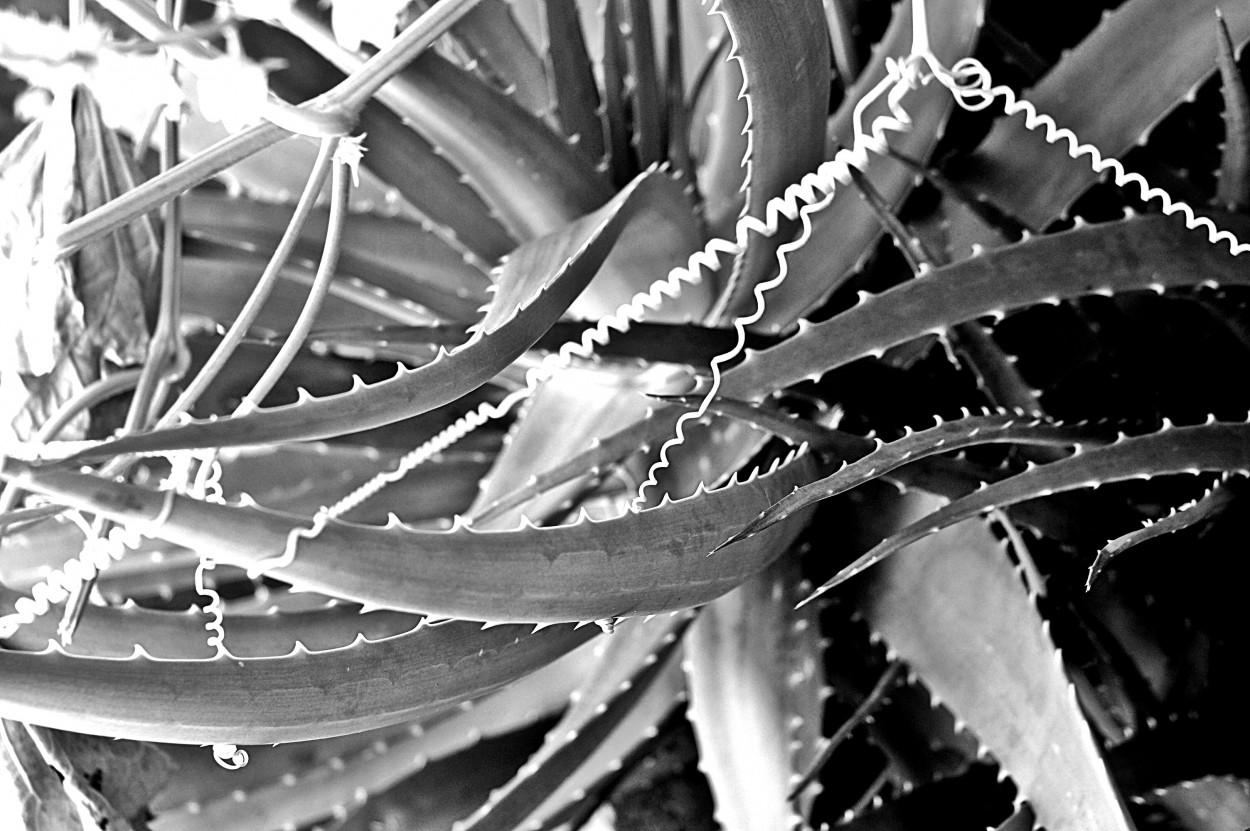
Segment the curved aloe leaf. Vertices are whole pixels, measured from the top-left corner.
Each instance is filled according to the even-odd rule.
[[[830,57],[822,4],[817,0],[801,0],[780,5],[740,0],[719,0],[712,10],[723,17],[733,42],[729,57],[740,65],[744,81],[742,93],[748,106],[748,152],[741,162],[745,168],[743,213],[763,218],[767,202],[823,162],[823,130],[827,111]],[[754,286],[776,271],[776,249],[793,235],[798,223],[784,223],[777,235],[755,239],[734,265],[731,279],[714,313],[723,316],[750,314],[755,308]]]
[[[298,756],[281,753],[288,747],[251,749],[251,760],[245,771],[232,771],[216,791],[181,793],[177,809],[160,812],[153,830],[206,831],[228,827],[234,831],[263,831],[288,825],[303,826],[332,813],[335,807],[358,801],[361,791],[368,795],[378,794],[437,761],[477,747],[481,742],[528,726],[559,711],[594,664],[588,643],[492,694],[462,705],[449,715],[415,725],[382,739],[364,740],[352,760],[338,753],[309,765]],[[266,765],[275,770],[275,775],[251,784],[239,781],[238,773],[251,774],[254,767]],[[195,771],[201,775],[213,775],[215,771]],[[194,812],[186,802],[196,802]]]
[[[477,623],[451,622],[372,642],[362,637],[348,647],[311,653],[299,645],[287,656],[240,659],[227,654],[208,660],[166,660],[150,658],[139,652],[129,659],[91,658],[68,655],[54,645],[41,653],[0,650],[0,702],[15,719],[74,731],[125,738],[183,743],[271,743],[322,738],[391,724],[484,694],[561,656],[593,634],[562,625],[530,634],[531,626],[502,626],[483,630]]]
[[[721,393],[729,397],[754,397],[847,364],[859,358],[879,355],[886,349],[927,333],[940,333],[954,325],[985,315],[1000,315],[1025,306],[1092,294],[1189,286],[1245,285],[1249,279],[1241,263],[1224,249],[1210,245],[1201,235],[1188,230],[1179,219],[1159,216],[1140,216],[1129,219],[1030,239],[934,270],[927,277],[907,282],[874,296],[862,294],[858,305],[819,324],[801,324],[797,334],[773,348],[748,354],[743,362],[726,373]],[[1243,219],[1225,214],[1218,222],[1245,237],[1250,225]]]
[[[1041,466],[985,487],[970,495],[957,500],[897,533],[842,569],[818,590],[819,594],[866,570],[904,547],[941,529],[995,507],[1003,507],[1050,494],[1134,478],[1147,478],[1158,475],[1210,471],[1250,472],[1250,424],[1224,424],[1209,422],[1203,425],[1180,427],[1166,426],[1156,433],[1118,440],[1112,444],[1077,453],[1067,458]]]
[[[770,332],[785,329],[829,295],[872,251],[883,230],[854,188],[838,187],[829,206],[812,215],[813,233],[808,245],[787,254],[791,275],[770,294],[768,306],[759,328]],[[904,56],[910,51],[911,19],[909,4],[895,5],[893,20],[881,43],[876,48],[869,65],[860,74],[841,107],[829,123],[825,156],[829,158],[841,147],[850,146],[854,139],[853,111],[860,99],[886,76],[886,60]],[[890,146],[899,153],[927,161],[935,148],[954,105],[949,92],[936,83],[908,92],[902,103],[914,122],[911,131],[890,135]],[[940,59],[951,63],[972,53],[984,18],[984,0],[959,0],[944,5],[940,14],[929,15],[930,46]],[[865,175],[892,208],[897,209],[915,185],[915,173],[896,159],[873,156]],[[866,122],[889,111],[882,100],[867,109]]]
[[[852,463],[846,464],[834,474],[801,487],[771,507],[726,541],[721,547],[743,540],[803,509],[825,499],[833,497],[902,466],[938,454],[989,443],[1035,444],[1051,446],[1096,445],[1112,440],[1115,436],[1087,425],[1065,425],[1048,423],[1042,419],[1018,414],[1001,414],[969,417],[946,423],[918,432],[908,431],[905,437],[887,444],[878,439],[875,451]]]
[[[1148,540],[1184,529],[1221,513],[1235,499],[1235,494],[1222,482],[1218,482],[1201,497],[1175,509],[1167,516],[1159,520],[1147,523],[1144,527],[1110,541],[1098,553],[1090,569],[1086,584],[1087,591],[1091,588],[1093,583],[1110,562],[1130,548]]]
[[[798,529],[796,522],[766,532],[728,556],[710,558],[706,555],[738,517],[760,511],[813,474],[811,459],[806,453],[771,472],[647,510],[600,522],[583,518],[574,524],[547,528],[522,527],[512,532],[478,531],[460,525],[447,532],[412,529],[399,524],[380,527],[331,522],[314,538],[299,540],[293,562],[275,572],[297,587],[381,607],[465,619],[538,622],[582,621],[665,612],[699,605],[729,590],[780,555]],[[157,533],[225,564],[250,567],[284,553],[289,535],[303,523],[296,518],[252,508],[216,505],[172,495],[173,511]],[[161,512],[165,496],[155,491],[80,474],[49,470],[17,472],[12,462],[3,475],[75,506],[124,523],[148,523]],[[353,551],[349,566],[341,552]]]
[[[1203,0],[1180,4],[1164,0],[1147,0],[1125,4],[1106,17],[1098,28],[1062,59],[1024,98],[1107,156],[1118,157],[1143,140],[1150,130],[1194,89],[1215,71],[1218,33],[1212,24],[1218,0]],[[968,160],[966,171],[959,181],[1030,227],[1040,229],[1064,214],[1070,204],[1099,178],[1086,161],[1069,159],[1066,142],[1056,146],[1045,142],[1043,132],[1025,129],[1023,118],[998,119],[989,136]],[[1234,43],[1239,46],[1250,40],[1250,8],[1242,4],[1223,4],[1222,8]]]
[[[1015,782],[1021,796],[1028,800],[1041,824],[1056,831],[1130,828],[1047,629],[1000,544],[984,524],[975,520],[953,527],[916,545],[915,556],[896,558],[865,587],[857,602],[870,626],[969,727]],[[909,510],[922,513],[937,504],[931,499]]]
[[[533,344],[562,313],[598,271],[620,235],[636,215],[643,214],[664,190],[677,186],[661,172],[644,174],[605,206],[548,237],[529,243],[511,254],[503,266],[495,299],[470,341],[411,371],[400,368],[393,379],[370,385],[359,384],[349,392],[267,409],[217,422],[195,423],[109,442],[89,452],[93,458],[116,453],[150,452],[213,446],[228,446],[324,438],[384,425],[441,407],[487,382]]]

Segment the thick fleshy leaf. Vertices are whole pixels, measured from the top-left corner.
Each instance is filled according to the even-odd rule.
[[[454,712],[423,725],[417,723],[385,739],[365,741],[360,751],[345,759],[346,754],[328,754],[311,765],[299,765],[300,757],[284,758],[281,754],[287,747],[253,749],[248,767],[223,784],[219,791],[195,794],[193,811],[184,792],[179,807],[164,811],[153,825],[154,831],[209,831],[226,827],[240,831],[263,831],[289,824],[301,826],[333,813],[336,807],[358,801],[362,793],[371,797],[456,754],[478,757],[482,742],[530,725],[559,711],[593,664],[588,643],[491,695],[456,708]],[[255,767],[272,767],[274,775],[263,780],[241,781],[240,773],[250,778]],[[271,764],[267,758],[269,752],[276,757]],[[195,772],[213,776],[214,771]],[[288,768],[275,767],[284,762]]]
[[[880,225],[854,188],[838,187],[829,206],[813,215],[812,239],[807,245],[787,255],[791,275],[769,295],[767,309],[759,327],[770,332],[787,329],[801,316],[818,305],[869,257],[882,233]],[[830,159],[839,148],[852,146],[855,136],[854,109],[862,97],[886,76],[886,60],[904,57],[910,49],[911,15],[909,4],[896,5],[891,25],[836,114],[829,122],[825,157]],[[912,130],[887,134],[891,149],[917,159],[927,160],[936,147],[954,105],[950,92],[935,82],[907,93],[901,104],[913,121]],[[929,15],[930,46],[936,55],[949,64],[972,53],[984,18],[984,0],[960,0],[944,5],[940,14]],[[915,173],[896,159],[873,155],[865,176],[896,210],[915,186]],[[878,100],[864,112],[865,127],[888,110],[884,100]]]
[[[988,443],[1036,444],[1049,446],[1098,445],[1112,440],[1115,436],[1110,431],[1087,425],[1055,425],[1038,418],[1014,414],[973,416],[947,423],[919,432],[908,431],[906,436],[889,443],[878,441],[877,449],[852,463],[846,464],[834,474],[799,488],[753,520],[724,544],[732,544],[784,519],[792,513],[851,489],[870,480],[887,474],[896,468],[934,455]]]
[[[1138,800],[1143,803],[1163,807],[1179,825],[1188,831],[1241,831],[1250,826],[1250,783],[1243,779],[1225,776],[1210,776],[1199,780],[1182,782],[1166,788],[1156,789]]]
[[[459,524],[448,531],[427,531],[399,525],[380,527],[331,522],[316,536],[299,540],[294,560],[274,572],[298,587],[385,608],[476,620],[542,622],[579,621],[657,613],[698,606],[728,591],[780,555],[799,529],[797,521],[776,527],[737,547],[730,557],[706,557],[736,518],[758,512],[813,474],[811,455],[803,454],[771,471],[709,492],[700,487],[693,496],[597,523],[584,517],[573,524],[546,528],[522,527],[514,531],[477,531]],[[210,504],[76,473],[31,470],[17,476],[15,462],[3,471],[26,487],[122,523],[152,523],[170,497],[174,508],[158,531],[161,537],[194,549],[224,564],[251,567],[283,554],[292,531],[305,523],[298,518],[252,508]],[[344,550],[353,551],[349,569],[342,556]]]
[[[349,392],[258,411],[218,422],[194,423],[107,443],[91,453],[97,458],[101,455],[213,446],[228,446],[323,438],[385,425],[441,407],[484,384],[526,350],[549,328],[600,269],[621,234],[638,214],[644,214],[658,194],[676,185],[661,172],[646,173],[603,207],[552,235],[527,244],[511,254],[503,266],[495,299],[470,340],[426,365],[410,370],[400,369],[393,379],[370,385],[361,384]]]
[[[1221,89],[1224,102],[1225,137],[1216,195],[1216,204],[1230,211],[1244,211],[1250,204],[1250,102],[1245,83],[1237,67],[1232,39],[1221,12],[1217,6],[1218,41],[1218,65],[1221,78]]]
[[[871,627],[973,731],[1011,777],[1044,826],[1055,831],[1132,828],[1124,814],[1046,627],[1002,548],[985,525],[975,520],[956,526],[915,546],[914,556],[896,558],[862,587],[858,603]],[[913,516],[934,508],[935,500],[917,502],[904,509]]]
[[[337,274],[355,277],[390,294],[415,302],[451,321],[471,322],[487,299],[486,289],[492,284],[486,274],[465,260],[463,254],[418,224],[397,217],[351,214],[346,219]],[[196,237],[267,254],[276,247],[290,218],[291,208],[257,201],[191,193],[182,200],[184,232]],[[325,210],[315,211],[304,229],[293,256],[314,262],[318,259],[328,217]]]
[[[880,562],[907,545],[950,525],[996,507],[1003,507],[1041,496],[1135,478],[1148,478],[1159,475],[1208,471],[1250,472],[1250,424],[1221,424],[1210,422],[1199,426],[1174,427],[1168,423],[1156,433],[1128,438],[1122,437],[1112,444],[1076,453],[1064,459],[1041,466],[1032,466],[1025,472],[985,487],[944,507],[892,536],[844,568],[817,591],[823,592]]]
[[[240,659],[226,654],[210,660],[154,660],[139,652],[127,659],[90,658],[67,655],[52,645],[43,653],[0,651],[0,703],[7,713],[29,722],[82,732],[143,740],[198,744],[227,742],[239,744],[309,740],[393,724],[486,693],[561,656],[593,633],[568,627],[551,627],[529,635],[531,626],[501,626],[483,630],[478,623],[453,622],[375,641],[361,639],[349,646],[322,652],[309,652],[299,645],[287,656]]]
[[[1119,157],[1139,143],[1160,120],[1215,71],[1218,33],[1212,22],[1220,5],[1234,43],[1239,46],[1250,40],[1250,7],[1207,0],[1179,4],[1166,0],[1125,3],[1108,17],[1023,97],[1106,156]],[[1022,117],[1000,118],[985,141],[961,168],[960,182],[1032,228],[1041,229],[1064,214],[1073,201],[1099,178],[1086,161],[1069,159],[1066,142],[1048,144],[1042,131],[1027,130]]]
[[[450,33],[466,50],[477,71],[510,95],[528,111],[539,117],[548,117],[555,105],[543,62],[516,19],[510,3],[485,2],[476,6],[458,21]]]
[[[597,643],[597,663],[573,696],[568,710],[548,733],[541,748],[522,766],[515,777],[466,819],[466,829],[511,829],[517,827],[541,828],[570,805],[585,798],[585,792],[646,740],[674,707],[683,685],[677,659],[680,653],[679,638],[690,621],[690,613],[624,622],[611,636]]]
[[[469,513],[473,515],[523,487],[529,495],[545,494],[539,499],[529,501],[523,513],[534,520],[544,520],[574,495],[577,486],[556,482],[557,477],[546,473],[553,467],[561,466],[588,446],[620,452],[610,463],[639,448],[639,443],[602,443],[621,430],[632,436],[639,431],[627,431],[628,426],[649,420],[652,409],[641,391],[675,381],[680,384],[685,380],[685,373],[665,367],[621,367],[616,371],[605,371],[608,366],[601,362],[594,370],[571,368],[544,384],[530,400],[488,475],[482,479],[481,489]],[[515,527],[522,513],[497,507],[489,524],[475,520],[476,527],[505,529]],[[581,464],[578,476],[589,470]],[[561,425],[559,430],[550,429],[555,422]],[[546,485],[541,490],[530,486]]]
[[[1000,316],[1019,307],[1094,294],[1191,286],[1245,285],[1248,278],[1243,265],[1222,246],[1212,246],[1201,234],[1188,230],[1179,219],[1159,216],[1142,216],[1030,239],[934,270],[927,277],[907,282],[874,296],[861,294],[858,305],[819,324],[801,324],[798,333],[774,348],[748,354],[742,363],[726,373],[721,393],[729,397],[749,397],[819,375],[860,358],[879,355],[886,349],[927,333],[940,333],[954,325],[986,315]],[[1250,225],[1234,215],[1219,215],[1217,222],[1246,238]]]
[[[543,121],[494,87],[428,50],[378,91],[376,98],[422,136],[461,171],[512,235],[523,242],[555,232],[564,224],[602,205],[611,195],[606,183],[585,159]],[[342,71],[354,71],[364,61],[338,46],[323,25],[296,9],[287,25],[300,21],[296,33]]]
[[[823,162],[823,130],[827,113],[830,54],[820,0],[802,0],[781,5],[739,0],[719,0],[713,11],[723,17],[732,39],[730,58],[739,64],[744,78],[743,92],[748,108],[748,154],[741,160],[746,170],[743,185],[746,194],[743,214],[764,218],[766,203]],[[776,272],[776,249],[792,236],[798,224],[785,222],[779,232],[768,238],[756,238],[735,265],[731,280],[716,310],[721,315],[749,315],[756,309],[755,285]]]
[[[690,694],[689,714],[698,742],[702,769],[707,776],[716,800],[716,819],[725,831],[765,828],[793,828],[803,823],[788,799],[796,773],[791,734],[794,708],[792,679],[808,680],[789,660],[797,621],[793,607],[800,594],[798,561],[787,557],[747,580],[742,586],[703,608],[687,639],[687,671]]]
[[[0,778],[0,818],[15,828],[21,827],[35,831],[71,831],[78,828],[85,828],[76,807],[65,791],[58,776],[47,764],[23,724],[7,719],[0,723]]]

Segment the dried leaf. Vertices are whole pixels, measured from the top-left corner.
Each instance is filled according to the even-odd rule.
[[[0,346],[0,430],[17,440],[27,439],[61,404],[112,368],[139,363],[145,358],[148,337],[147,314],[154,299],[150,295],[158,259],[158,244],[151,220],[145,217],[112,234],[94,240],[68,261],[48,262],[37,253],[38,240],[135,186],[132,164],[104,123],[97,103],[87,88],[79,87],[59,95],[44,120],[31,126],[0,155],[0,201],[7,209],[0,219],[0,262],[5,266],[0,296],[6,339]],[[63,438],[82,437],[86,427],[85,414],[61,434]]]

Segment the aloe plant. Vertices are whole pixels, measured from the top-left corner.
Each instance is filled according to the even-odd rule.
[[[6,822],[37,828],[888,828],[943,826],[1214,829],[1250,825],[1242,698],[1236,510],[1250,466],[1246,384],[1247,100],[1237,53],[1250,37],[1250,8],[1131,0],[1102,15],[1066,8],[1060,42],[1021,4],[588,0],[191,4],[104,0],[61,21],[0,10],[0,62],[49,94],[45,111],[0,154],[7,313],[0,390],[8,423],[0,463],[0,707]],[[118,95],[120,78],[143,78],[143,95]],[[1017,113],[1016,94],[1055,123]]]

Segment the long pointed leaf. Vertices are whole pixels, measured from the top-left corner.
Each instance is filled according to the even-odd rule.
[[[357,387],[350,392],[263,410],[219,422],[195,423],[110,442],[91,452],[96,459],[102,455],[213,446],[228,446],[324,438],[388,424],[441,407],[487,382],[535,342],[563,312],[597,272],[620,235],[665,189],[676,186],[665,175],[656,171],[642,176],[604,207],[550,236],[521,247],[508,258],[499,281],[502,287],[472,339],[413,371],[401,368],[392,380]]]

